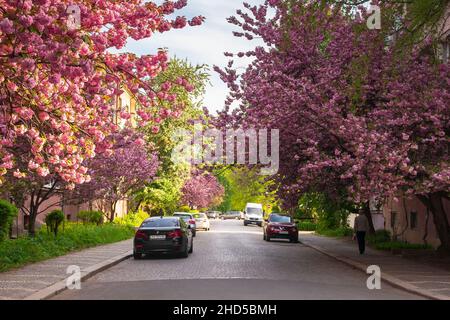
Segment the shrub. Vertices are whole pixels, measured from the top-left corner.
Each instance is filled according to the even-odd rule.
[[[282,212],[280,207],[276,205],[274,207],[273,205],[271,212],[276,213],[280,213]]]
[[[77,216],[84,224],[88,223],[92,223],[98,225],[102,223],[103,219],[103,213],[100,211],[86,210],[84,211],[80,211]]]
[[[57,209],[52,211],[45,217],[45,221],[47,228],[47,230],[51,232],[56,236],[57,236],[59,226],[64,222],[65,218],[64,214],[62,210]]]
[[[311,221],[299,221],[297,224],[299,230],[304,231],[315,231],[317,228],[317,224]]]
[[[119,217],[114,220],[115,225],[116,224],[133,227],[137,227],[140,226],[145,219],[149,218],[149,214],[146,212],[142,210],[138,210],[137,212],[131,212],[126,215],[123,217]]]
[[[18,209],[12,204],[5,200],[1,200],[0,198],[0,241],[4,240],[8,235],[10,228],[14,218],[16,217],[18,213]]]
[[[376,234],[370,234],[367,236],[367,240],[369,244],[375,244],[388,242],[391,240],[391,236],[389,232],[386,230],[378,230],[374,233]]]
[[[316,231],[318,234],[331,237],[341,237],[350,236],[353,234],[353,230],[351,228],[347,227],[338,227],[340,228],[332,229],[323,229],[317,228]]]
[[[175,211],[180,212],[189,212],[191,210],[189,206],[183,205],[185,206],[181,206]]]
[[[64,231],[59,234],[57,238],[45,231],[42,227],[33,238],[24,236],[13,240],[5,240],[0,247],[0,272],[6,271],[16,267],[20,267],[29,263],[36,262],[63,255],[73,251],[104,244],[112,243],[132,238],[134,234],[134,229],[128,226],[124,226],[108,223],[99,226],[90,224],[66,223]]]
[[[386,241],[388,242],[383,242],[375,244],[375,248],[379,250],[383,250],[402,249],[429,249],[433,248],[429,245],[423,244],[414,244],[398,241]]]

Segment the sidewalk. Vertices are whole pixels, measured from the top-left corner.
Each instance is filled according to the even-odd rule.
[[[66,272],[68,266],[73,265],[80,266],[82,279],[85,279],[104,269],[121,261],[127,258],[131,255],[132,243],[132,239],[115,243],[98,246],[92,248],[86,249],[55,258],[28,265],[24,267],[9,271],[0,273],[0,300],[21,299],[43,299],[65,289],[65,279],[69,276]]]
[[[360,255],[358,251],[356,242],[345,238],[344,239],[332,238],[316,235],[312,233],[300,232],[300,241],[304,244],[313,248],[331,257],[362,271],[366,272],[368,265],[376,265],[380,266],[382,279],[390,284],[432,299],[441,299],[450,300],[450,266],[446,265],[449,260],[420,258],[396,256],[389,252],[367,248],[365,255]]]

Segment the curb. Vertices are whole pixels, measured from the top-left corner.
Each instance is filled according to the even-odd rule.
[[[91,277],[125,260],[132,256],[132,252],[131,250],[125,253],[106,260],[81,270],[81,282],[85,281]],[[52,297],[66,290],[66,278],[57,282],[26,297],[22,300],[44,300]]]
[[[381,274],[382,281],[386,282],[395,287],[406,291],[429,299],[436,300],[450,300],[447,296],[436,294],[427,290],[419,288],[409,283],[387,273],[382,272]],[[367,266],[351,259],[333,254],[320,247],[303,242],[301,243],[306,246],[311,248],[325,255],[343,263],[353,268],[363,272],[367,275]]]

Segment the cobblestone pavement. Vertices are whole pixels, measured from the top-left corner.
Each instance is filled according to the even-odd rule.
[[[91,266],[129,251],[132,247],[132,240],[125,240],[117,243],[99,246],[83,250],[59,257],[28,265],[21,268],[6,272],[0,273],[0,300],[22,299],[36,292],[64,279],[68,276],[66,273],[68,265],[78,265],[82,270]]]
[[[418,297],[383,283],[382,290],[368,290],[366,284],[367,276],[361,272],[353,269],[306,246],[282,241],[265,242],[262,238],[262,229],[256,226],[244,227],[242,221],[229,220],[225,221],[212,221],[211,230],[207,232],[198,232],[194,240],[194,253],[185,259],[160,256],[141,260],[130,259],[96,275],[82,284],[82,289],[66,291],[54,298],[58,299],[420,299]]]
[[[319,247],[327,252],[343,258],[347,258],[365,265],[376,265],[380,266],[381,272],[391,275],[423,291],[427,291],[442,296],[442,298],[450,299],[450,271],[447,258],[430,258],[418,256],[419,257],[407,257],[403,258],[398,255],[394,255],[389,252],[367,248],[365,255],[360,255],[357,250],[357,244],[349,239],[340,239],[330,238],[307,233],[299,235],[304,244],[310,244]]]

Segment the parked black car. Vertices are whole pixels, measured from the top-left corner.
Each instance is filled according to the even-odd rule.
[[[173,216],[169,217],[152,217],[145,220],[141,225],[137,231],[134,238],[134,246],[133,255],[134,259],[141,259],[143,254],[160,253],[176,253],[183,257],[188,257],[188,254],[193,252],[193,238],[191,228],[182,218]]]

